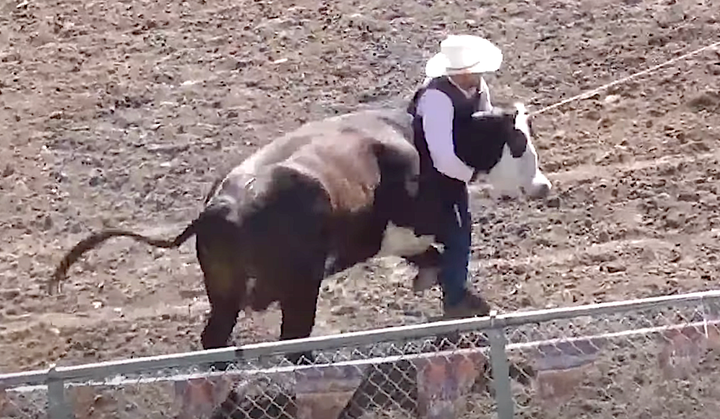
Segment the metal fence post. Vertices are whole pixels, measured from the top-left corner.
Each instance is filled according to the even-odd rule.
[[[487,333],[490,344],[490,351],[492,370],[492,377],[494,385],[497,414],[498,419],[513,419],[514,415],[514,401],[511,390],[511,385],[509,368],[509,364],[506,352],[506,348],[507,340],[503,329],[494,326],[494,320],[498,312],[494,310],[490,312],[491,326]]]
[[[55,363],[49,367],[47,378],[48,415],[48,419],[74,419],[74,418],[68,405],[65,400],[65,394],[64,381],[61,376],[58,375]]]

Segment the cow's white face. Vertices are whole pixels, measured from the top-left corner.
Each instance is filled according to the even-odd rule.
[[[536,198],[541,198],[547,196],[551,189],[551,184],[547,178],[539,169],[537,152],[533,144],[528,114],[523,104],[515,103],[517,112],[515,116],[513,138],[504,145],[500,159],[488,174],[488,180],[497,193],[514,197],[521,190],[530,196]],[[514,145],[520,149],[523,142],[525,146],[521,155],[517,150],[513,153]]]

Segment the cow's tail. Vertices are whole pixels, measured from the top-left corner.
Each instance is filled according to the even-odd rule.
[[[154,238],[143,235],[132,231],[120,229],[107,229],[94,233],[77,243],[73,248],[68,251],[57,266],[55,272],[48,282],[47,287],[47,293],[52,294],[59,289],[59,285],[62,280],[66,278],[67,272],[72,265],[79,260],[82,255],[88,251],[98,246],[107,240],[114,237],[129,237],[136,241],[144,243],[154,247],[169,249],[178,247],[194,235],[205,221],[209,218],[219,215],[218,212],[225,212],[227,209],[220,206],[211,206],[204,211],[194,220],[177,236],[171,240]]]

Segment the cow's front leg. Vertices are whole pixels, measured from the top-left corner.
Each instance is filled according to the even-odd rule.
[[[414,292],[419,293],[426,290],[439,283],[439,278],[441,258],[442,254],[440,250],[434,246],[430,246],[427,250],[422,253],[416,255],[403,257],[407,262],[418,268],[418,272],[412,280],[413,288]]]
[[[362,263],[374,257],[380,250],[383,237],[383,223],[379,221],[375,221],[368,224],[364,224],[359,233],[352,234],[345,238],[330,256],[326,264],[325,273],[325,277],[331,276],[343,271],[359,263]]]
[[[322,271],[316,269],[311,274],[304,272],[297,272],[288,276],[288,286],[280,303],[282,314],[280,340],[305,338],[311,335],[315,322],[318,297],[322,279]],[[286,354],[286,358],[294,364],[312,364],[315,360],[312,351],[304,351],[299,353]]]

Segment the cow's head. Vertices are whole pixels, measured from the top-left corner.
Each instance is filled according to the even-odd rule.
[[[470,124],[461,124],[466,127],[460,135],[468,140],[459,142],[462,148],[459,152],[469,165],[481,173],[487,174],[489,182],[495,190],[502,194],[514,196],[518,191],[522,191],[532,197],[546,197],[550,191],[552,185],[538,167],[538,157],[532,141],[533,134],[529,115],[522,104],[516,103],[513,109],[496,107],[491,111],[474,113]]]

